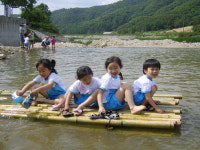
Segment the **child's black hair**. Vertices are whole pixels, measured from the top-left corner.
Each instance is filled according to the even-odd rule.
[[[52,71],[50,72],[53,72],[57,74],[57,72],[54,67],[55,67],[56,63],[56,61],[54,60],[44,59],[40,59],[36,65],[37,70],[38,68],[38,67],[41,63],[45,68],[49,68],[48,69]]]
[[[154,59],[147,59],[143,64],[143,73],[145,74],[144,70],[146,70],[150,67],[155,67],[159,68],[160,71],[161,66],[160,62],[158,60]]]
[[[82,66],[78,68],[76,73],[77,77],[78,80],[79,78],[79,80],[87,75],[90,75],[90,73],[93,77],[93,72],[91,68],[87,66]]]
[[[24,33],[24,35],[26,38],[28,34],[26,33]]]
[[[115,56],[110,56],[112,57],[107,58],[105,62],[105,66],[106,70],[108,66],[110,63],[116,62],[120,67],[121,69],[123,66],[123,65],[120,58]],[[123,77],[121,71],[119,74],[121,80],[123,80]]]

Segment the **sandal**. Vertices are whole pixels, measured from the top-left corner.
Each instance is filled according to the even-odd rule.
[[[51,110],[53,111],[57,111],[60,110],[60,107],[56,106],[58,105],[53,105]]]
[[[79,109],[74,109],[73,111],[74,115],[78,116],[82,114],[83,111]]]
[[[104,112],[99,112],[99,114],[95,114],[95,113],[90,114],[89,118],[90,117],[92,119],[111,119],[107,116],[106,115]]]
[[[154,108],[148,103],[145,105],[147,107],[143,110],[146,111],[154,111],[156,109]]]
[[[75,115],[73,113],[68,110],[64,110],[63,112],[62,110],[62,115],[65,117],[69,117]]]
[[[109,117],[111,119],[119,119],[120,118],[118,112],[117,114],[117,110],[116,112],[111,114]]]

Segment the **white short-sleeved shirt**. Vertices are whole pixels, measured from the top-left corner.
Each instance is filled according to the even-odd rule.
[[[50,81],[54,81],[55,83],[54,87],[53,87],[55,90],[58,89],[60,90],[60,88],[65,91],[66,91],[66,87],[63,82],[62,80],[56,73],[52,72],[49,76],[48,79],[45,79],[39,75],[32,80],[39,84],[43,86],[44,85],[48,84]]]
[[[85,95],[87,94],[91,95],[96,89],[100,89],[99,88],[101,84],[101,83],[100,79],[94,77],[93,76],[92,81],[90,85],[86,85],[84,84],[79,80],[75,81],[71,87],[69,89],[70,92],[74,94],[81,94]]]
[[[21,34],[21,30],[22,30],[24,34],[25,30],[25,28],[20,26],[19,29],[20,34]]]
[[[151,91],[152,86],[156,85],[155,84],[154,80],[152,80],[146,75],[141,76],[138,80],[137,78],[136,82],[135,80],[132,86],[133,95],[135,95],[139,92],[144,93],[150,93]]]
[[[23,43],[29,43],[29,37],[26,37],[24,38],[25,42]]]
[[[100,88],[104,90],[103,99],[103,103],[107,103],[107,102],[106,98],[111,91],[111,90],[115,90],[119,89],[121,85],[120,84],[120,77],[119,75],[116,77],[111,76],[109,73],[107,73],[103,76],[102,76],[101,80],[102,84],[101,84]]]

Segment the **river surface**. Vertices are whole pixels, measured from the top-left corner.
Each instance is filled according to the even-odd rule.
[[[95,77],[100,77],[107,72],[104,67],[105,58],[115,55],[120,57],[124,66],[122,72],[125,81],[131,84],[142,74],[142,65],[145,60],[149,58],[155,58],[159,60],[161,64],[161,68],[159,76],[155,79],[158,89],[157,93],[162,94],[182,94],[184,99],[180,100],[180,105],[183,109],[182,118],[182,125],[180,129],[170,130],[132,128],[127,129],[121,128],[114,128],[114,130],[108,130],[101,126],[80,125],[64,123],[55,123],[43,121],[39,121],[20,119],[0,118],[0,150],[23,150],[27,149],[34,150],[55,149],[84,150],[88,149],[95,150],[144,150],[167,150],[171,149],[182,150],[198,150],[200,145],[200,69],[200,49],[178,49],[156,48],[56,48],[55,50],[49,49],[45,50],[41,49],[36,49],[33,51],[28,51],[18,52],[9,56],[5,61],[0,61],[0,89],[17,90],[21,89],[24,85],[30,81],[38,74],[35,66],[39,58],[56,59],[56,69],[59,75],[63,80],[67,87],[76,80],[75,74],[78,66],[87,65],[92,68]]]

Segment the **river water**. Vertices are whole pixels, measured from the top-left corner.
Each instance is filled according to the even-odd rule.
[[[194,150],[199,149],[200,143],[200,114],[199,116],[200,100],[200,49],[178,49],[156,48],[56,48],[56,50],[49,49],[45,50],[41,49],[36,49],[33,51],[28,51],[18,52],[10,56],[5,60],[0,62],[0,89],[16,90],[20,89],[37,75],[37,71],[35,67],[36,62],[41,58],[56,59],[56,69],[59,75],[64,81],[67,87],[76,80],[75,75],[77,67],[83,65],[87,65],[92,68],[95,77],[100,77],[106,73],[104,66],[105,59],[113,55],[120,56],[124,66],[122,72],[125,81],[132,84],[135,79],[142,75],[142,65],[145,60],[149,58],[155,58],[159,60],[161,64],[161,68],[159,76],[155,79],[158,89],[157,93],[162,94],[182,94],[184,99],[180,100],[180,105],[183,109],[181,129],[168,130],[132,128],[127,129],[121,128],[114,128],[114,130],[108,130],[104,127],[100,126],[81,125],[64,123],[57,122],[57,123],[42,121],[27,120],[23,119],[0,118],[0,150],[16,150],[35,149],[39,150],[50,149],[66,149],[75,150],[79,149],[83,150],[85,149],[108,150],[112,149],[119,150],[123,149],[140,150],[146,149],[153,150],[170,150],[168,149],[185,150],[189,149]],[[11,103],[9,102],[1,102],[2,103]]]

